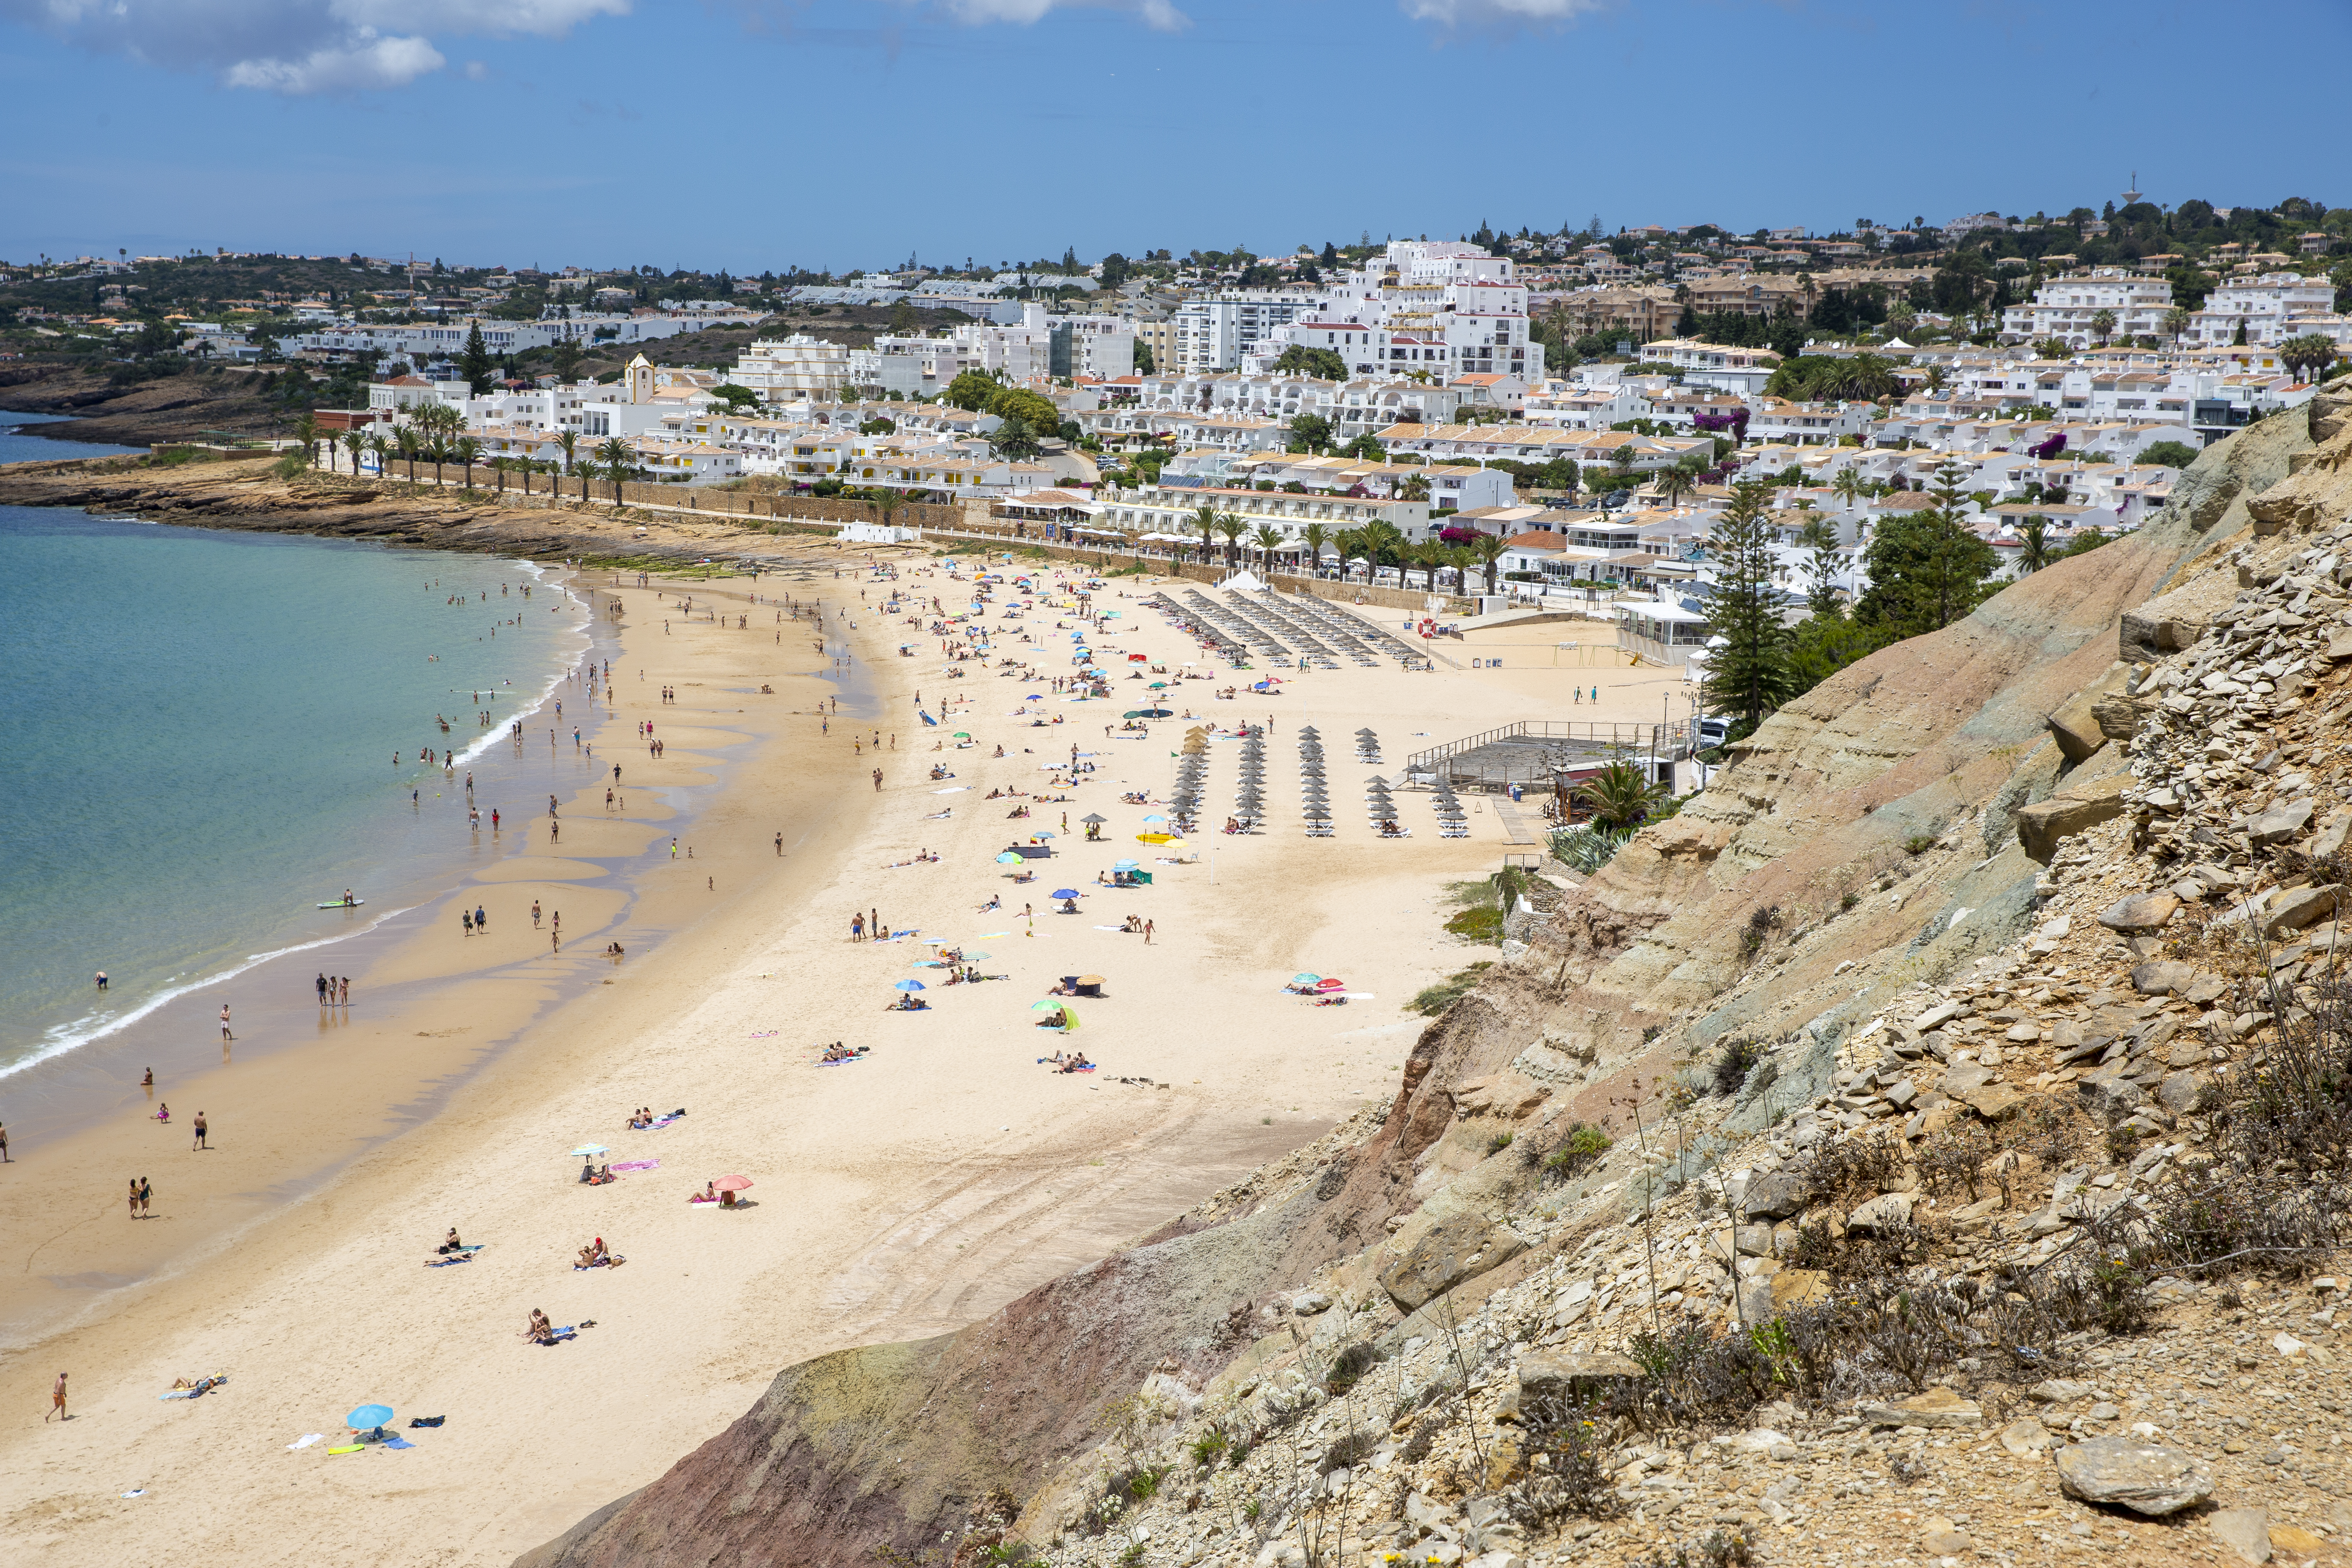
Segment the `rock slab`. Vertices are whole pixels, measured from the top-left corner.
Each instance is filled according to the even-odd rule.
[[[2087,1502],[2120,1506],[2149,1517],[2162,1517],[2197,1505],[2210,1496],[2214,1481],[2210,1472],[2182,1450],[2120,1435],[2096,1438],[2060,1449],[2055,1458],[2063,1492]]]

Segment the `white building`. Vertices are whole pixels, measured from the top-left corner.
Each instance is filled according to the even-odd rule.
[[[2330,279],[2282,272],[2230,281],[2214,289],[2192,318],[2183,341],[2191,345],[2223,346],[2235,342],[2241,324],[2244,327],[2247,344],[2273,345],[2289,337],[2311,331],[2343,342],[2352,323],[2334,312],[2335,289]]]
[[[1292,344],[1337,353],[1351,374],[1450,382],[1465,375],[1503,374],[1534,384],[1542,378],[1542,349],[1529,332],[1527,289],[1517,280],[1514,262],[1467,244],[1398,240],[1361,268],[1339,271],[1319,293],[1299,303],[1284,295],[1286,314],[1252,346],[1239,344],[1237,363],[1244,370],[1265,370]]]
[[[2075,349],[2089,348],[2103,339],[2093,324],[2101,311],[2111,312],[2116,320],[2105,339],[2124,342],[2141,336],[2166,337],[2165,316],[2173,305],[2170,285],[2161,278],[2149,278],[2120,268],[2102,268],[2063,275],[2043,284],[2031,302],[2009,307],[2003,314],[2002,335],[2012,342],[2058,338]]]

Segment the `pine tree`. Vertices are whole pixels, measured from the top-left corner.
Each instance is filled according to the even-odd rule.
[[[1967,498],[1958,489],[1962,471],[1948,464],[1937,472],[1933,508],[1881,521],[1865,557],[1870,584],[1854,608],[1856,619],[1881,626],[1897,637],[1938,630],[1972,612],[1992,590],[1989,581],[1999,568],[1997,552],[1965,524],[1961,506]]]
[[[478,320],[472,323],[457,365],[474,395],[482,395],[490,392],[495,383],[494,365],[479,323]]]
[[[1712,710],[1740,715],[1751,731],[1766,714],[1796,694],[1798,687],[1789,664],[1790,635],[1778,612],[1773,587],[1773,531],[1766,520],[1768,487],[1749,481],[1734,487],[1733,500],[1713,529],[1707,545],[1717,573],[1707,604],[1707,631],[1724,643],[1711,649],[1703,691]]]

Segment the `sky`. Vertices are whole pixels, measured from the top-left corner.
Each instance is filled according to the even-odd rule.
[[[2299,89],[2285,58],[2343,59],[2352,46],[2352,8],[2340,0],[2275,0],[2252,15],[2166,0],[0,0],[0,259],[192,248],[436,257],[453,264],[849,270],[917,259],[944,266],[1244,246],[1260,255],[1331,241],[1603,223],[1837,227],[2103,205],[2137,180],[2150,200],[2271,205],[2291,195],[2352,205],[2330,93]]]

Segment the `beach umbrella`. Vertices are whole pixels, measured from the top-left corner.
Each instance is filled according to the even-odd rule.
[[[749,1189],[754,1184],[751,1179],[740,1174],[728,1174],[718,1178],[710,1184],[711,1189],[719,1191],[741,1191]]]
[[[964,961],[968,963],[976,963],[989,960],[992,956],[985,952],[974,950],[966,952],[963,955]]]
[[[1077,977],[1077,984],[1081,985],[1091,985],[1099,986],[1107,983],[1105,977],[1098,974],[1084,974]]]
[[[1079,890],[1075,889],[1062,889],[1054,891],[1050,896],[1056,899],[1072,899],[1080,896]]]
[[[571,1156],[588,1157],[608,1152],[608,1146],[601,1145],[582,1145],[569,1152]]]
[[[1082,824],[1092,825],[1099,825],[1107,823],[1108,819],[1097,814],[1089,814],[1080,819]]]
[[[1167,819],[1164,816],[1154,814],[1144,816],[1143,820],[1148,823],[1164,823]]]
[[[1310,972],[1300,972],[1293,976],[1290,984],[1313,984],[1318,983],[1321,977]]]
[[[896,983],[895,988],[903,992],[919,992],[927,989],[921,982],[910,978]]]
[[[995,863],[1011,865],[1022,863],[1024,858],[1015,853],[1008,851],[999,855],[995,858]]]
[[[963,739],[968,739],[971,738],[969,732],[965,731],[955,731],[951,738]]]
[[[394,1411],[386,1405],[372,1403],[362,1405],[351,1411],[345,1419],[348,1426],[362,1430],[381,1427],[394,1418]]]
[[[1066,1011],[1062,1002],[1058,999],[1049,997],[1040,1000],[1030,1005],[1029,1010],[1040,1012],[1054,1011]]]

